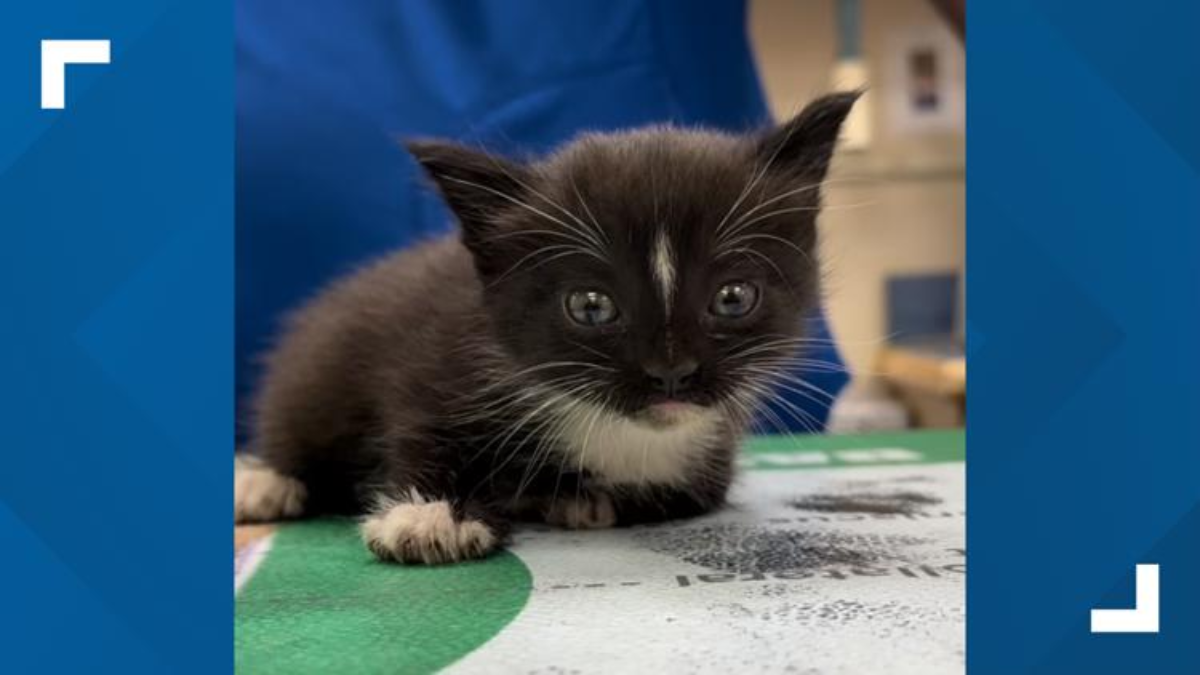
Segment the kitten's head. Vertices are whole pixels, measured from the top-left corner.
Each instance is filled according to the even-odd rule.
[[[509,353],[539,381],[572,398],[592,401],[636,420],[659,425],[712,406],[744,416],[749,402],[760,397],[801,343],[806,315],[819,299],[816,221],[824,179],[840,127],[858,96],[850,92],[817,99],[792,120],[762,134],[740,136],[667,128],[584,135],[544,160],[520,163],[446,142],[413,142],[408,147],[437,185],[461,223],[463,241],[474,257],[495,332]]]

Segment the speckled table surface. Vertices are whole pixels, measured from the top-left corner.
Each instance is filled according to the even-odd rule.
[[[696,520],[630,529],[572,532],[536,527],[519,530],[509,551],[481,562],[438,568],[397,567],[374,563],[362,548],[351,521],[330,520],[239,530],[236,657],[239,672],[428,672],[445,668],[459,672],[878,672],[881,663],[892,673],[962,672],[964,668],[965,522],[963,438],[960,432],[923,432],[890,436],[762,438],[749,442],[742,473],[727,509]]]

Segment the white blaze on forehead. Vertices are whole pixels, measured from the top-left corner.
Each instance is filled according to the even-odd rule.
[[[676,272],[674,256],[669,239],[665,232],[659,231],[655,244],[651,266],[654,277],[659,286],[661,298],[668,313],[670,309],[676,278]]]

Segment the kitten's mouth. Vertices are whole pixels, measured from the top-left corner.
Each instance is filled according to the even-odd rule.
[[[637,416],[638,420],[653,426],[673,426],[694,420],[704,413],[706,407],[692,403],[673,399],[667,399],[652,403],[641,410]]]

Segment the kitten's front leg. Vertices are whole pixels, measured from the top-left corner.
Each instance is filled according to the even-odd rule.
[[[595,529],[613,527],[616,523],[616,513],[612,499],[608,493],[602,491],[588,490],[576,496],[563,496],[550,501],[544,510],[545,523],[570,529]]]
[[[450,499],[423,495],[414,488],[391,490],[378,498],[376,507],[361,524],[361,535],[366,546],[382,561],[423,564],[440,564],[484,557],[499,547],[510,531],[507,521],[482,505],[472,502],[460,504]]]
[[[719,508],[724,504],[732,479],[732,453],[714,453],[705,471],[677,484],[624,484],[612,485],[597,481],[587,476],[579,477],[575,488],[559,491],[553,497],[542,503],[541,514],[548,524],[574,529],[589,529],[652,523],[699,516]]]
[[[695,517],[709,513],[724,505],[728,485],[720,486],[703,485],[680,488],[661,486],[647,486],[619,492],[614,501],[617,525],[621,526],[654,523]]]
[[[582,501],[570,500],[559,509],[568,514],[582,513],[584,522],[594,524],[568,525],[574,527],[596,527],[627,526],[696,517],[718,509],[724,504],[729,485],[729,475],[696,481],[684,486],[650,485],[606,487],[594,487],[586,491]],[[599,518],[595,517],[596,512],[603,515]]]
[[[610,489],[593,485],[576,495],[559,496],[545,505],[543,512],[545,523],[570,529],[595,529],[658,522],[698,516],[712,511],[724,503],[725,486],[705,486],[706,489],[680,489],[662,486],[642,486]]]
[[[307,497],[307,488],[302,482],[293,477],[281,474],[260,458],[244,453],[235,457],[234,484],[234,512],[235,524],[266,522],[298,517],[303,514]]]

